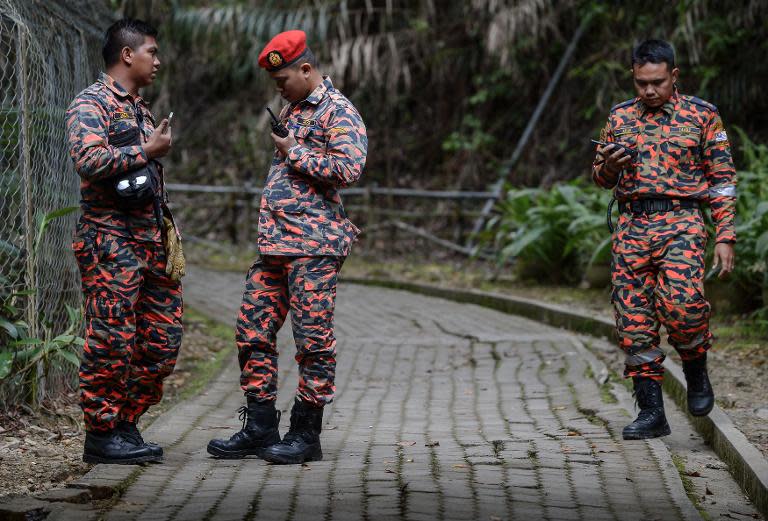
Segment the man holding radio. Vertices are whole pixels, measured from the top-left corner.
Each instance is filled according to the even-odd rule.
[[[249,270],[237,325],[236,336],[241,373],[240,385],[246,397],[246,405],[242,408],[243,428],[228,439],[212,439],[206,450],[215,457],[234,458],[256,455],[274,463],[293,464],[322,459],[320,439],[324,406],[332,401],[335,390],[336,344],[333,327],[337,275],[359,231],[348,219],[341,203],[339,189],[357,181],[362,173],[366,158],[368,141],[362,118],[351,102],[333,86],[330,79],[320,74],[317,61],[306,44],[306,34],[294,29],[275,36],[260,53],[259,65],[268,71],[281,95],[289,102],[273,127],[272,137],[276,148],[262,197],[258,241],[259,257]],[[278,432],[279,414],[275,407],[278,377],[276,335],[290,310],[297,352],[295,358],[299,367],[299,378],[288,431],[281,441]]]
[[[731,272],[734,264],[736,176],[727,135],[716,107],[705,101],[678,93],[676,85],[679,72],[671,44],[660,40],[647,40],[637,46],[632,53],[632,71],[637,96],[613,107],[600,139],[608,144],[599,146],[592,173],[594,181],[603,188],[614,189],[621,214],[613,237],[612,296],[620,345],[626,354],[625,377],[632,377],[640,411],[636,420],[623,430],[624,439],[643,439],[667,435],[671,432],[664,413],[661,386],[665,355],[659,346],[659,326],[665,324],[671,344],[680,354],[687,383],[688,411],[695,416],[707,416],[714,404],[714,393],[708,377],[706,359],[713,338],[709,328],[710,306],[703,293],[704,259],[707,236],[700,203],[708,203],[716,226],[714,262],[722,277]]]
[[[81,216],[76,229],[73,246],[81,275],[85,303],[86,339],[80,370],[80,398],[87,432],[83,457],[85,462],[130,464],[162,460],[162,447],[144,441],[136,425],[142,414],[161,399],[163,379],[173,371],[182,337],[182,302],[180,278],[184,271],[179,238],[166,204],[162,167],[156,160],[169,152],[172,138],[168,120],[163,120],[156,131],[153,117],[138,90],[153,83],[160,64],[155,29],[140,20],[122,19],[107,29],[102,52],[107,71],[75,98],[66,114],[70,153],[81,180]]]

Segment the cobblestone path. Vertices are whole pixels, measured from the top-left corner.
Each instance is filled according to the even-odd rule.
[[[258,459],[215,460],[204,451],[209,438],[228,436],[240,427],[236,410],[243,402],[235,359],[202,395],[178,406],[152,424],[147,437],[166,446],[166,464],[135,467],[132,485],[101,517],[110,520],[486,520],[647,520],[700,519],[687,495],[663,441],[622,442],[620,431],[630,418],[625,388],[618,404],[594,379],[604,368],[574,335],[535,322],[478,307],[391,290],[341,284],[338,295],[337,330],[339,359],[336,402],[327,409],[322,440],[325,460],[304,466],[275,466]],[[233,324],[243,286],[241,275],[194,270],[184,286],[188,305]],[[288,411],[297,379],[289,327],[280,332],[281,342],[279,408]],[[289,414],[283,414],[281,433],[285,431]]]

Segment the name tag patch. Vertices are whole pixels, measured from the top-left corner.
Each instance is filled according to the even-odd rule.
[[[638,134],[639,130],[634,126],[625,126],[617,128],[614,132],[613,131],[614,136],[619,136],[633,134]]]
[[[298,126],[307,127],[313,127],[317,126],[317,120],[313,119],[297,118],[297,124]]]
[[[130,113],[122,111],[119,111],[112,114],[112,118],[115,122],[116,121],[127,119],[132,119],[132,115]]]
[[[685,127],[670,127],[670,134],[690,134],[701,135],[701,128],[694,126],[689,126]]]

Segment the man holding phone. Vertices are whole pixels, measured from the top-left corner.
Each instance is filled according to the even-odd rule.
[[[680,355],[688,387],[688,410],[695,416],[707,416],[714,404],[714,393],[708,377],[706,359],[713,338],[709,329],[710,307],[703,293],[704,259],[707,235],[700,205],[708,202],[716,226],[714,267],[720,267],[720,278],[731,272],[734,264],[736,176],[727,135],[716,108],[708,102],[678,93],[676,85],[679,72],[671,44],[660,40],[648,40],[639,44],[632,52],[632,71],[637,97],[614,106],[599,139],[607,144],[598,146],[592,173],[594,181],[603,188],[614,189],[620,212],[618,225],[613,236],[612,295],[620,346],[626,354],[625,377],[632,377],[640,412],[636,420],[623,430],[624,439],[643,439],[666,435],[671,432],[664,413],[661,385],[665,355],[659,346],[659,327],[664,323],[671,344]]]
[[[163,380],[173,371],[181,341],[182,290],[179,278],[183,274],[178,237],[165,197],[162,166],[156,160],[170,151],[172,136],[169,120],[163,120],[156,131],[153,118],[138,90],[153,83],[160,64],[155,29],[140,20],[122,19],[107,29],[102,51],[107,71],[75,98],[65,115],[71,156],[80,177],[82,214],[76,229],[73,246],[81,274],[85,305],[86,339],[79,375],[81,405],[84,415],[86,434],[83,458],[85,462],[130,464],[162,460],[164,450],[155,444],[145,443],[136,425],[143,412],[161,400]]]

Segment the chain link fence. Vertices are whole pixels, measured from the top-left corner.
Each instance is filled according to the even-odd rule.
[[[110,22],[112,15],[105,2],[77,0],[0,0],[0,201],[0,297],[34,289],[24,301],[25,317],[31,337],[43,337],[47,331],[55,333],[65,329],[70,321],[65,306],[80,307],[79,278],[71,249],[71,240],[77,211],[53,221],[36,247],[40,219],[54,210],[77,205],[79,200],[79,182],[68,154],[64,119],[67,106],[78,92],[94,81],[101,65],[101,43],[103,32]],[[43,393],[58,392],[65,382],[72,381],[73,368],[48,375]]]

